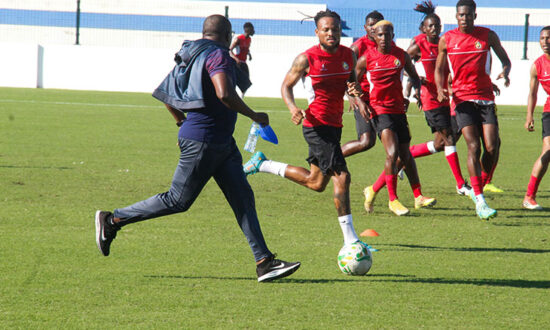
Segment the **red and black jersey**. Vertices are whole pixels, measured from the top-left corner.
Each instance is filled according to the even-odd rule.
[[[444,35],[447,46],[448,60],[451,73],[453,77],[452,83],[453,97],[457,105],[466,101],[484,100],[485,101],[494,101],[494,97],[490,75],[491,56],[488,38],[490,30],[483,27],[475,27],[471,33],[462,33],[458,28],[447,32]]]
[[[438,102],[437,97],[437,88],[435,82],[435,66],[438,53],[438,44],[429,43],[425,34],[421,34],[414,37],[415,43],[419,47],[421,56],[419,60],[423,66],[425,73],[425,82],[421,87],[421,100],[424,111],[432,110],[444,106],[449,106],[449,101]],[[449,73],[446,69],[444,80],[447,81]]]
[[[235,48],[236,52],[235,53],[237,58],[242,61],[246,61],[247,59],[247,55],[248,55],[251,42],[251,38],[247,37],[243,34],[237,37],[238,41],[239,40],[238,44]]]
[[[405,114],[402,81],[405,58],[405,51],[397,46],[392,46],[389,54],[381,54],[376,47],[365,53],[367,75],[371,84],[370,95],[370,104],[374,111],[373,116],[384,114]]]
[[[543,110],[545,112],[550,112],[550,59],[547,58],[545,54],[541,55],[534,63],[537,71],[537,77],[540,84],[548,95]]]

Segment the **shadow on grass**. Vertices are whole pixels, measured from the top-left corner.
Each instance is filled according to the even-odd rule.
[[[437,278],[413,278],[411,279],[374,279],[373,282],[391,282],[402,283],[400,282],[413,283],[438,284],[463,284],[468,285],[489,286],[504,287],[525,288],[546,289],[550,288],[550,281],[536,281],[526,280],[504,279],[459,279]]]
[[[362,277],[360,276],[355,277],[323,279],[308,279],[292,278],[292,277],[280,279],[272,282],[266,282],[269,283],[287,283],[310,284],[339,283],[355,282],[362,279],[367,280],[376,277],[389,277],[410,278],[414,278],[414,275],[394,274],[376,274],[370,275]],[[257,277],[233,277],[229,276],[225,277],[219,276],[197,276],[175,275],[144,275],[144,277],[154,279],[166,279],[199,280],[211,279],[212,280],[236,280],[257,281]]]
[[[390,247],[383,249],[387,251],[390,250],[396,251],[397,250],[406,250],[398,248],[420,249],[424,250],[447,251],[472,252],[507,252],[530,253],[550,253],[550,249],[539,249],[517,248],[489,248],[467,247],[442,247],[421,245],[405,244],[376,244],[377,247],[381,246],[385,246]],[[397,247],[397,249],[392,249],[392,247]]]
[[[63,167],[65,166],[57,167],[37,166],[29,166],[11,165],[0,165],[0,168],[7,168],[26,169],[50,169],[63,170],[74,169],[70,167]]]
[[[371,282],[415,283],[430,284],[461,284],[468,285],[489,286],[506,287],[525,288],[546,289],[550,288],[550,281],[539,281],[508,279],[469,279],[447,278],[417,278],[413,275],[397,274],[370,274],[363,277],[357,277],[322,279],[284,278],[271,282],[266,282],[273,284],[289,283],[296,284],[324,284],[356,282],[359,280],[363,280]],[[233,277],[229,276],[225,277],[217,276],[196,276],[174,275],[144,275],[144,277],[154,279],[171,279],[194,280],[229,280],[233,281],[237,280],[256,281],[256,277]]]

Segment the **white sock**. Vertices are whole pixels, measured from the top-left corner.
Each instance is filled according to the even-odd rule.
[[[340,216],[338,218],[342,231],[344,238],[344,244],[350,244],[355,242],[359,239],[355,231],[353,225],[352,216],[353,215],[349,214],[348,215]]]
[[[426,145],[429,150],[432,154],[436,153],[438,151],[435,149],[434,142],[432,141],[430,141],[426,143]]]
[[[261,163],[259,170],[261,172],[269,173],[273,174],[278,175],[284,178],[285,176],[285,172],[288,165],[288,164],[283,163],[271,160],[266,160]]]
[[[483,194],[480,194],[475,196],[476,198],[476,202],[477,200],[476,204],[482,203],[486,203],[485,199],[484,198]]]
[[[448,156],[454,153],[456,153],[456,146],[445,146],[444,148],[445,152],[445,156]]]

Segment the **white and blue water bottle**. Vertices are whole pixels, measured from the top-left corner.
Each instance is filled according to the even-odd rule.
[[[251,126],[247,140],[243,149],[251,153],[254,153],[258,138],[260,131],[259,133],[259,128],[260,128],[259,124],[255,122],[253,122]]]

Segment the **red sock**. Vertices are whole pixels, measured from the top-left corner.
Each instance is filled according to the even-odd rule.
[[[453,153],[446,156],[446,158],[456,181],[457,187],[461,188],[464,184],[465,182],[460,169],[459,160],[456,152],[453,152]]]
[[[474,193],[476,196],[482,194],[482,180],[480,176],[473,176],[475,177],[470,177],[471,184],[474,191]]]
[[[411,146],[410,147],[410,151],[413,158],[417,158],[425,156],[430,155],[432,154],[430,150],[428,148],[427,143],[421,143],[423,144],[419,144]]]
[[[534,176],[531,176],[528,186],[527,190],[526,195],[531,197],[534,198],[536,197],[536,194],[538,190],[538,187],[540,183],[542,178],[540,178],[540,179]]]
[[[388,190],[389,198],[390,201],[397,199],[396,189],[397,187],[397,175],[385,175],[385,179]]]
[[[378,192],[379,191],[386,185],[385,173],[383,170],[381,174],[373,185],[373,188],[374,192]]]
[[[416,198],[421,195],[422,195],[421,191],[421,187],[420,183],[412,185],[411,183],[411,188],[413,192],[415,198]]]
[[[489,176],[490,178],[489,174],[483,171],[481,173],[481,177],[482,189],[489,181]]]

